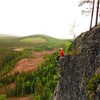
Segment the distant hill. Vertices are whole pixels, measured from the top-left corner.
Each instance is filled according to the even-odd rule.
[[[59,39],[49,36],[45,35],[41,35],[40,34],[36,35],[32,35],[24,37],[19,38],[21,42],[22,41],[25,42],[30,42],[30,39],[31,40],[35,41],[33,40],[37,40],[42,41],[41,40],[43,41],[43,39],[46,43],[46,41],[57,40],[62,40],[64,39]],[[40,40],[39,39],[40,37]],[[33,41],[31,41],[31,42],[32,42]],[[29,40],[29,41],[28,41],[28,40]]]
[[[45,35],[32,35],[28,36],[19,38],[19,41],[23,42],[27,42],[38,43],[42,43],[53,40],[58,40],[58,39]]]
[[[35,48],[40,47],[38,48],[42,47],[40,48],[44,47],[45,49],[45,47],[50,48],[55,48],[64,46],[64,44],[68,41],[70,42],[70,40],[65,40],[61,39],[54,38],[46,35],[33,35],[22,37],[17,37],[6,35],[8,36],[4,35],[5,36],[1,35],[0,36],[0,47],[16,47],[31,48]]]

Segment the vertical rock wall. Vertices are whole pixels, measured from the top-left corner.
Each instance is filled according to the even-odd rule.
[[[78,37],[76,39],[73,43],[71,47],[70,52],[62,59],[61,72],[61,76],[58,89],[59,90],[57,94],[57,99],[55,100],[89,100],[87,88],[87,84],[86,80],[89,79],[91,79],[93,75],[94,75],[97,68],[100,67],[100,26],[94,28],[90,31],[83,33]]]

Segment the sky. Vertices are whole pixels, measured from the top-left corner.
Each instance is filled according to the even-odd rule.
[[[43,34],[51,36],[58,38],[62,38],[64,39],[69,38],[73,38],[73,36],[71,33],[73,30],[76,36],[77,36],[81,33],[88,30],[89,28],[89,21],[90,23],[89,17],[85,16],[86,15],[81,15],[81,10],[79,6],[78,8],[78,1],[80,0],[0,0],[0,33],[3,34],[7,34],[19,36],[25,36],[37,34]],[[73,23],[75,26],[76,27],[72,30]]]

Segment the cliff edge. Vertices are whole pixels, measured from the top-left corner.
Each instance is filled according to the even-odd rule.
[[[58,91],[56,94],[56,99],[53,100],[89,100],[89,94],[87,88],[87,81],[85,80],[90,80],[95,74],[98,68],[99,69],[100,69],[100,26],[96,26],[98,27],[95,27],[90,31],[85,32],[80,35],[80,36],[76,38],[74,42],[73,42],[71,47],[70,50],[67,55],[66,54],[62,60],[62,63],[60,67],[61,67],[61,77],[59,82]],[[96,100],[100,100],[100,95],[98,95]]]

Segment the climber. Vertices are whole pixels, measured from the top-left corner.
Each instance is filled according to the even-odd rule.
[[[57,56],[57,62],[59,59],[59,57],[63,57],[64,55],[64,51],[61,47],[59,50],[59,56]]]
[[[64,55],[64,50],[61,48],[59,49],[60,53],[60,57],[63,57]]]
[[[57,64],[59,68],[61,62],[60,59],[60,58],[64,57],[65,54],[63,49],[61,47],[59,50],[59,56],[57,56]]]

